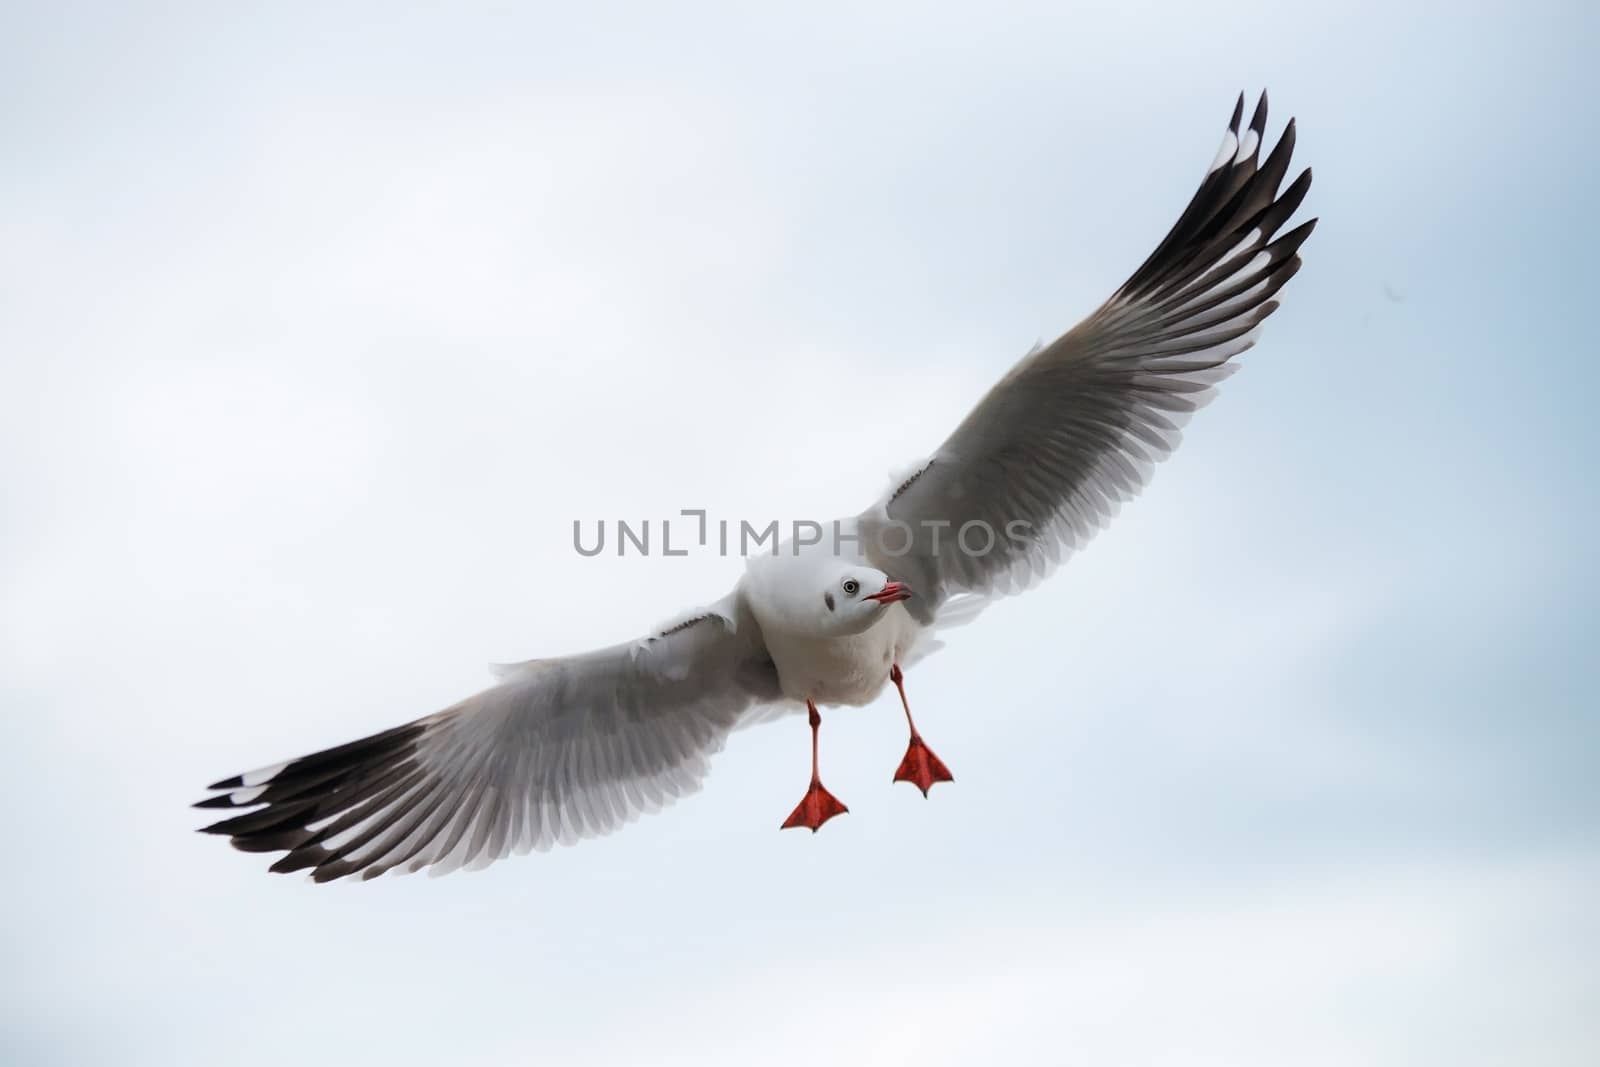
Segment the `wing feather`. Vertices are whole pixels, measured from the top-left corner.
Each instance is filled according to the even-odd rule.
[[[776,695],[776,680],[755,622],[736,594],[717,606],[643,640],[578,657],[532,661],[502,669],[499,684],[444,711],[361,740],[215,783],[200,808],[249,809],[204,827],[245,851],[285,853],[269,869],[280,872],[307,870],[317,882],[359,874],[365,880],[392,871],[479,869],[500,858],[609,832],[698,788],[709,769],[709,759],[749,708]]]
[[[1104,305],[1054,343],[1033,350],[997,384],[927,462],[859,518],[865,551],[876,565],[909,583],[919,594],[906,605],[922,622],[932,622],[946,598],[963,592],[985,596],[1018,592],[1042,578],[1079,547],[1148,482],[1154,466],[1178,445],[1183,424],[1235,367],[1228,361],[1255,344],[1264,322],[1279,306],[1275,297],[1301,266],[1298,251],[1313,230],[1315,219],[1279,235],[1306,195],[1312,176],[1307,169],[1279,193],[1296,144],[1293,119],[1261,163],[1268,103],[1263,93],[1243,133],[1244,97],[1239,98],[1216,160],[1176,223],[1153,252]],[[965,543],[954,534],[975,523],[980,535]]]

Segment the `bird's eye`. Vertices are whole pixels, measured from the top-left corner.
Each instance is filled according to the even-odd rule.
[[[847,595],[853,596],[859,592],[860,586],[859,582],[854,579],[846,579],[841,586]]]

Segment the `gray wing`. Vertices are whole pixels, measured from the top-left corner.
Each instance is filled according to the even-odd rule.
[[[279,873],[307,869],[317,882],[358,874],[368,879],[394,869],[442,874],[462,866],[473,870],[505,856],[611,832],[634,818],[697,790],[730,730],[751,704],[776,697],[776,679],[753,619],[736,594],[721,604],[635,643],[574,657],[532,661],[504,669],[502,683],[435,714],[355,742],[219,782],[209,788],[220,791],[197,807],[256,809],[205,827],[205,832],[229,835],[235,848],[255,852],[286,852],[270,869]]]
[[[909,583],[919,594],[905,605],[926,622],[953,593],[1005,594],[1027,588],[1083,544],[1147,482],[1153,463],[1166,457],[1179,442],[1181,425],[1233,368],[1226,361],[1254,344],[1261,324],[1278,306],[1273,297],[1301,265],[1297,253],[1316,220],[1277,236],[1310,188],[1308,169],[1279,194],[1296,139],[1292,118],[1268,158],[1257,165],[1268,107],[1264,93],[1247,128],[1241,135],[1242,95],[1218,156],[1187,208],[1154,253],[1103,306],[1055,342],[1032,351],[995,386],[927,462],[859,518],[864,550],[878,567]]]

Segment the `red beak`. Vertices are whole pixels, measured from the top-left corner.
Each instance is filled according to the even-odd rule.
[[[897,581],[888,581],[880,592],[863,597],[867,600],[877,601],[886,604],[902,601],[910,598],[913,594],[907,585]]]

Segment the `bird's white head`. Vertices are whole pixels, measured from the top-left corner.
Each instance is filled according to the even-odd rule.
[[[880,620],[890,605],[908,599],[913,593],[904,583],[893,580],[883,572],[867,566],[841,564],[836,567],[819,568],[816,580],[810,584],[809,594],[811,611],[817,632],[827,636],[845,636],[863,632]]]
[[[862,633],[884,618],[890,606],[913,596],[911,588],[864,562],[816,553],[749,556],[743,588],[749,604],[763,628],[812,637],[841,637]]]

